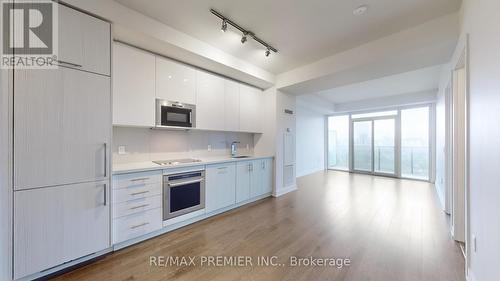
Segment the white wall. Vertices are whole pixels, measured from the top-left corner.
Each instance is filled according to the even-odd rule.
[[[325,117],[323,114],[315,112],[300,104],[297,104],[296,111],[296,166],[297,164],[296,172],[298,177],[313,173],[325,169]]]
[[[238,145],[238,153],[244,155],[253,155],[254,139],[253,134],[247,133],[214,132],[196,131],[179,131],[155,130],[144,128],[113,127],[113,163],[117,164],[122,163],[138,162],[181,158],[192,157],[205,157],[230,156],[230,144],[234,141],[241,141]],[[118,146],[125,145],[127,153],[123,155],[118,154]],[[208,145],[211,145],[211,151],[208,151]]]
[[[343,103],[339,103],[335,104],[335,113],[347,112],[362,111],[376,109],[392,108],[397,106],[401,106],[423,104],[434,103],[436,100],[436,94],[437,90],[430,90],[421,92],[404,94],[400,95],[369,99],[351,102]]]
[[[470,224],[471,234],[477,238],[477,252],[473,252],[471,256],[470,273],[476,281],[493,281],[498,280],[500,273],[500,147],[500,128],[499,124],[500,116],[500,43],[499,29],[500,23],[500,0],[464,0],[463,34],[469,34],[469,48],[470,83],[469,87],[470,111],[470,157],[469,161],[470,169]]]
[[[276,172],[275,178],[276,180],[275,185],[274,196],[279,196],[296,189],[296,165],[293,165],[292,178],[293,176],[292,183],[288,185],[284,183],[284,134],[289,130],[296,137],[296,117],[295,113],[292,115],[284,113],[285,108],[296,112],[296,103],[295,96],[284,93],[282,91],[276,90],[276,134],[275,174]]]
[[[445,187],[446,189],[445,160],[446,154],[445,147],[446,123],[446,118],[445,97],[446,85],[444,88],[440,88],[437,96],[436,107],[436,179],[435,184],[437,193],[441,203],[443,209],[445,209]]]

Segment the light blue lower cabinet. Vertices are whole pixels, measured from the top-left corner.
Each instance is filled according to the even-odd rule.
[[[207,213],[230,206],[236,203],[236,164],[234,163],[228,163],[211,165],[207,165],[205,174],[206,178],[206,190],[205,192],[206,196],[205,209]]]

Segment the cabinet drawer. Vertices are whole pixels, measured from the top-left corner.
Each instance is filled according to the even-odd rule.
[[[113,205],[113,218],[117,218],[138,213],[145,211],[162,207],[162,195],[157,195],[155,196],[142,198],[119,203]]]
[[[131,187],[143,185],[147,185],[154,184],[162,182],[162,170],[158,171],[134,173],[133,173],[116,176],[113,179],[113,189],[118,189]]]
[[[114,238],[114,243],[118,243],[141,236],[160,229],[162,228],[162,211],[161,207],[156,209],[150,210],[136,214],[131,215],[119,218],[113,220]]]
[[[155,183],[151,184],[145,184],[147,185],[142,184],[130,186],[126,188],[113,190],[113,200],[112,198],[113,203],[119,203],[128,201],[135,200],[162,194],[162,187],[161,183]]]

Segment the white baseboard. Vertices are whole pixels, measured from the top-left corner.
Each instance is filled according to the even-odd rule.
[[[297,186],[295,183],[294,185],[280,189],[281,190],[277,190],[272,194],[273,196],[274,197],[279,197],[290,192],[297,190]]]

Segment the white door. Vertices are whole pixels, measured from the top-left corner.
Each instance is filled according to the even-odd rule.
[[[147,52],[118,43],[114,43],[113,48],[113,68],[114,72],[113,81],[113,125],[137,126],[148,127],[154,127],[155,123],[155,56]]]
[[[261,132],[261,114],[260,110],[261,106],[261,99],[262,91],[250,86],[244,85],[240,85],[240,93],[239,97],[240,101],[240,123],[239,130],[245,132]]]
[[[226,131],[236,132],[239,131],[240,115],[239,87],[239,83],[226,79],[225,82],[225,118],[224,116],[225,123],[224,127]]]
[[[224,79],[213,74],[204,71],[198,70],[196,74],[196,127],[201,129],[214,130],[224,130],[225,126],[225,86]]]
[[[32,188],[86,182],[106,179],[109,175],[108,167],[111,129],[110,78],[108,77],[68,68],[61,67],[56,70],[15,70],[14,133],[14,186],[16,190]]]
[[[15,279],[47,269],[78,258],[103,250],[110,247],[110,221],[109,188],[108,181],[105,181],[19,191],[14,192],[14,275]]]
[[[250,198],[251,166],[251,162],[247,161],[245,162],[238,162],[236,168],[236,203],[239,203],[249,199]]]
[[[59,36],[58,40],[59,44],[58,55],[58,59],[62,65],[105,75],[110,75],[110,64],[111,28],[109,23],[97,18],[72,9],[63,5],[59,5]]]
[[[206,204],[205,208],[207,213],[229,206],[235,204],[236,196],[236,163],[230,163],[228,164],[223,164],[207,166],[206,173]]]
[[[196,100],[196,85],[195,81],[196,77],[196,72],[194,68],[180,63],[157,56],[156,59],[156,97],[162,99],[169,101],[191,104],[195,104]]]

